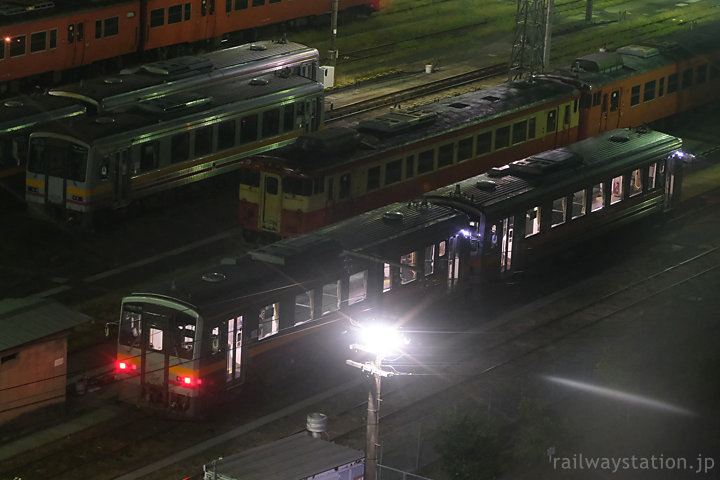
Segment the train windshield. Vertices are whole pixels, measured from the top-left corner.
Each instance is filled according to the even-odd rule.
[[[84,182],[86,178],[88,148],[63,139],[47,137],[33,137],[30,141],[28,156],[28,172],[62,178],[79,182]]]
[[[131,348],[141,348],[149,351],[162,352],[168,355],[186,359],[192,359],[195,348],[196,338],[196,321],[194,317],[185,313],[163,306],[153,304],[131,303],[124,303],[119,328],[119,344]]]

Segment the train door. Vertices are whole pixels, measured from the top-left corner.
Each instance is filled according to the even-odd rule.
[[[509,217],[504,219],[503,218],[502,228],[501,247],[500,270],[501,277],[511,274],[513,266],[512,261],[514,234],[514,217]]]
[[[243,376],[242,365],[242,339],[243,317],[239,315],[237,318],[228,320],[227,325],[227,347],[226,378],[228,383],[240,380]]]
[[[277,233],[280,231],[281,214],[282,206],[281,184],[279,175],[262,172],[262,192],[260,200],[260,213],[259,217],[261,230],[269,231]]]
[[[618,128],[620,116],[620,107],[621,93],[620,89],[615,89],[609,95],[604,93],[603,97],[602,108],[600,120],[600,132],[601,132]]]
[[[130,178],[128,164],[128,150],[123,150],[123,151],[116,153],[113,160],[114,164],[114,177],[115,203],[119,206],[127,205],[130,185]]]
[[[82,65],[84,61],[85,39],[85,22],[78,22],[67,25],[67,42],[71,60],[69,66],[77,66]]]

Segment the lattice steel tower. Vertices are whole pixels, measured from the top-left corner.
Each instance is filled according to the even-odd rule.
[[[545,67],[549,62],[551,24],[550,20],[553,6],[553,0],[518,0],[512,51],[510,61],[508,77],[510,81],[519,80],[543,72]]]

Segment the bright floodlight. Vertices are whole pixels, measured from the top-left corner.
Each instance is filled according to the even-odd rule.
[[[403,346],[408,344],[409,340],[404,337],[396,330],[392,327],[386,325],[376,324],[372,324],[363,326],[360,331],[360,340],[363,350],[382,357],[400,353]]]

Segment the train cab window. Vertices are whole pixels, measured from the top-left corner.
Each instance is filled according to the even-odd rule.
[[[674,74],[670,74],[668,77],[667,86],[667,92],[668,94],[676,92],[678,87],[678,75],[679,74],[675,73]]]
[[[602,182],[593,186],[591,197],[591,212],[600,211],[604,206],[604,186]]]
[[[201,0],[201,16],[206,16],[207,12],[207,0]]]
[[[158,168],[159,152],[159,143],[156,141],[141,144],[140,149],[140,156],[139,163],[135,164],[134,174],[146,172]]]
[[[156,27],[163,26],[165,22],[165,12],[164,8],[157,9],[151,10],[150,15],[150,28]]]
[[[631,94],[630,103],[631,107],[634,106],[638,105],[640,102],[640,90],[641,86],[640,85],[636,85],[631,88]]]
[[[705,83],[707,76],[708,65],[706,64],[702,64],[704,65],[699,65],[696,69],[696,84],[700,84]]]
[[[47,32],[43,31],[41,32],[31,33],[30,46],[30,52],[33,53],[45,50],[46,48],[47,36]]]
[[[240,124],[240,139],[242,144],[253,142],[258,140],[258,114],[253,114],[242,118]]]
[[[200,156],[208,154],[212,151],[212,126],[205,126],[199,128],[195,130],[194,135],[194,156]]]
[[[692,68],[688,68],[683,71],[682,78],[682,84],[681,88],[685,89],[691,87],[693,82],[693,70]]]
[[[612,178],[611,189],[610,203],[611,205],[621,201],[623,197],[623,175]]]
[[[364,301],[367,297],[367,281],[368,271],[364,270],[353,274],[349,276],[348,306]]]
[[[391,267],[388,263],[384,263],[383,276],[383,292],[386,292],[390,290],[392,286],[392,272]]]
[[[662,97],[664,95],[665,77],[661,78],[660,78],[658,82],[658,90],[657,94],[658,98]]]
[[[253,7],[257,7],[264,6],[265,4],[265,0],[252,0],[252,5]]]
[[[575,219],[585,215],[586,211],[586,190],[584,189],[574,193],[572,198],[572,202],[571,219]]]
[[[367,178],[367,191],[373,190],[379,188],[380,184],[380,166],[376,166],[368,169]]]
[[[522,121],[514,124],[512,130],[512,144],[515,144],[523,142],[526,140],[527,126],[527,121]]]
[[[118,335],[118,340],[121,345],[132,347],[136,347],[140,346],[142,331],[142,313],[139,311],[135,311],[136,308],[131,305],[125,304],[123,310]]]
[[[180,23],[182,20],[182,5],[174,5],[169,7],[168,6],[168,10],[167,21],[168,25],[173,24]]]
[[[525,234],[525,238],[527,238],[537,234],[540,232],[540,218],[541,210],[539,206],[531,208],[526,211]]]
[[[448,144],[438,147],[438,168],[440,168],[451,165],[453,164],[454,150],[454,144]]]
[[[602,102],[602,91],[599,91],[592,94],[592,106],[594,107],[600,105]]]
[[[499,149],[504,148],[509,146],[510,138],[510,126],[499,127],[495,132],[495,150]]]
[[[314,316],[314,290],[309,290],[295,296],[295,309],[294,324],[297,325],[312,320]]]
[[[415,168],[415,155],[411,155],[405,158],[405,178],[411,178],[414,176]]]
[[[388,162],[385,166],[385,186],[393,183],[400,182],[402,178],[402,159],[392,161]]]
[[[240,168],[240,184],[245,185],[251,187],[259,188],[260,184],[261,175],[258,171],[246,168]]]
[[[469,159],[472,157],[473,141],[473,137],[462,139],[458,142],[458,151],[457,155],[458,159],[458,163]]]
[[[196,327],[194,319],[188,315],[180,314],[174,319],[175,326],[174,337],[172,340],[172,354],[174,354],[181,358],[188,359],[192,359],[195,341],[195,331]]]
[[[262,138],[266,138],[278,135],[280,126],[279,125],[280,117],[280,113],[279,109],[272,109],[262,113]]]
[[[339,176],[339,185],[338,198],[341,199],[347,198],[350,196],[351,188],[351,173],[346,173]]]
[[[75,33],[74,24],[70,24],[67,28],[67,42],[69,43],[73,43],[74,41]]]
[[[153,350],[159,351],[163,351],[163,330],[152,324],[149,329],[149,343],[148,347]]]
[[[418,174],[428,173],[434,169],[434,150],[426,150],[418,154]]]
[[[295,123],[294,121],[295,117],[294,108],[294,104],[288,104],[283,106],[283,132],[289,132],[295,129]]]
[[[566,210],[567,197],[561,197],[553,201],[552,208],[552,220],[551,227],[555,227],[564,224],[566,219],[567,208]]]
[[[280,184],[277,178],[273,176],[265,176],[265,194],[276,195],[280,192],[279,191]]]
[[[619,109],[619,105],[620,91],[616,90],[611,93],[610,110],[611,112],[615,112]]]
[[[183,13],[184,22],[185,21],[189,21],[191,18],[191,8],[192,4],[188,2],[184,4]]]
[[[220,349],[220,328],[216,326],[212,329],[210,337],[210,353],[215,354],[219,353]]]
[[[11,38],[9,46],[9,54],[10,58],[25,55],[26,51],[26,35],[20,35]]]
[[[402,285],[407,284],[412,282],[417,279],[417,270],[418,252],[412,252],[401,256],[400,261],[401,266],[400,269],[400,281]]]
[[[218,150],[228,149],[235,145],[236,125],[235,120],[228,120],[221,122],[218,126]]]
[[[628,190],[628,196],[632,197],[642,192],[642,169],[636,169],[631,172],[629,185]]]
[[[425,276],[433,275],[434,271],[435,261],[434,257],[435,251],[435,244],[425,247],[424,268],[424,272]]]
[[[591,107],[592,105],[592,95],[586,93],[582,93],[580,98],[581,100],[581,108],[586,109]]]
[[[183,133],[175,135],[171,138],[171,142],[170,163],[176,163],[186,161],[190,158],[190,132],[183,132]]]
[[[447,245],[447,241],[443,241],[438,244],[438,258],[444,258],[446,255]]]
[[[341,281],[336,282],[323,285],[322,292],[322,302],[321,309],[323,315],[329,313],[339,310],[340,306],[341,292]]]
[[[324,192],[324,184],[325,184],[323,175],[319,175],[313,179],[313,194],[320,194]]]
[[[278,302],[262,307],[259,312],[258,319],[259,332],[258,339],[262,339],[274,335],[278,332],[279,320],[279,303]]]
[[[552,110],[547,113],[546,132],[554,132],[556,129],[557,125],[556,110]]]
[[[477,135],[477,155],[480,155],[492,152],[492,132],[485,132]]]
[[[649,102],[655,98],[656,88],[656,83],[655,79],[645,83],[644,87],[643,98],[643,102]]]

